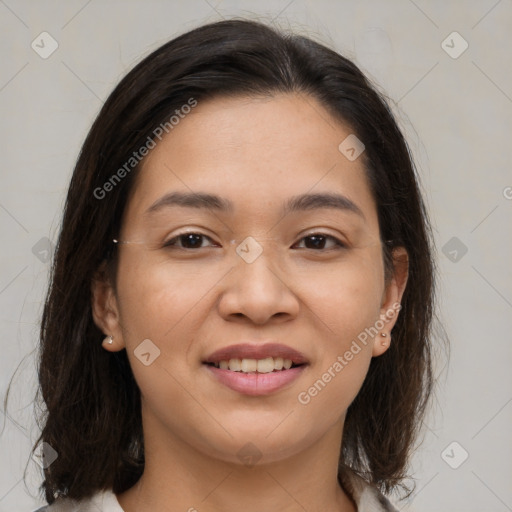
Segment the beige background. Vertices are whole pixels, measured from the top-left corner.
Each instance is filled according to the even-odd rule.
[[[207,0],[173,1],[52,1],[0,0],[0,37],[2,45],[0,91],[2,158],[0,169],[0,221],[2,241],[0,272],[0,317],[1,325],[0,392],[2,398],[14,370],[18,367],[8,417],[0,412],[0,511],[30,511],[40,503],[34,497],[41,479],[38,465],[32,461],[27,465],[27,487],[22,479],[31,443],[37,436],[31,403],[35,386],[34,350],[38,337],[38,322],[48,275],[47,249],[55,242],[68,181],[81,144],[104,99],[133,64],[172,37],[205,22],[238,15],[259,18],[312,35],[356,61],[376,81],[392,102],[415,156],[435,228],[440,276],[439,310],[453,349],[448,367],[441,362],[436,371],[440,376],[434,408],[426,424],[424,441],[414,457],[412,473],[418,487],[409,500],[397,504],[400,510],[422,512],[505,512],[512,509],[512,443],[510,433],[512,414],[512,321],[511,228],[512,204],[512,71],[511,62],[512,0],[434,1],[419,0],[365,1],[260,0],[256,2]],[[44,59],[30,45],[44,30],[59,44],[55,52]],[[45,38],[44,52],[52,48],[49,36]]]

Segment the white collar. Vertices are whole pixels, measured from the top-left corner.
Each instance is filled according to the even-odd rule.
[[[361,477],[352,471],[343,471],[340,475],[340,482],[345,491],[351,496],[357,507],[357,512],[399,512],[380,491]]]

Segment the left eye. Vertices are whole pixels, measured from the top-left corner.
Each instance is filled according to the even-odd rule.
[[[309,239],[312,242],[309,244],[314,246],[312,247],[304,247],[307,249],[318,249],[323,250],[326,242],[326,240],[330,240],[334,242],[334,247],[331,247],[331,249],[336,247],[345,248],[346,246],[340,240],[333,236],[320,233],[316,233],[303,237],[300,241]]]
[[[210,237],[200,233],[183,233],[185,234],[178,235],[165,243],[164,247],[176,247],[186,249],[194,249],[201,248],[203,239],[212,240]],[[326,250],[325,245],[328,240],[330,240],[335,244],[331,249],[337,247],[343,248],[346,247],[340,240],[333,236],[320,233],[316,233],[304,237],[299,241],[310,240],[309,246],[303,247],[307,249],[318,250]],[[180,247],[177,242],[182,242]]]

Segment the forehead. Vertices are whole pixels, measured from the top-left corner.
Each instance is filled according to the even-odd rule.
[[[280,94],[272,97],[240,97],[216,98],[201,102],[175,126],[147,156],[137,177],[129,207],[130,212],[141,214],[166,193],[177,191],[185,193],[205,192],[229,199],[234,207],[230,212],[235,213],[243,211],[262,214],[275,206],[281,209],[290,197],[313,193],[340,193],[360,208],[368,222],[376,222],[375,206],[369,188],[362,157],[350,161],[339,149],[340,143],[352,134],[350,128],[334,119],[316,99],[302,94]]]

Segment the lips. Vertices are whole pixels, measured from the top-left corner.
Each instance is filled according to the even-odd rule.
[[[215,364],[221,361],[228,361],[232,359],[252,359],[259,360],[269,358],[279,358],[291,360],[294,365],[301,365],[309,362],[305,355],[294,349],[285,345],[276,343],[256,344],[249,344],[246,343],[242,344],[231,345],[217,350],[210,354],[203,362],[207,364]]]
[[[285,370],[265,374],[259,373],[248,373],[236,372],[217,368],[213,366],[204,365],[205,371],[212,376],[215,381],[240,394],[255,396],[264,396],[282,391],[292,385],[304,372],[307,367],[305,364]]]
[[[308,366],[309,362],[304,354],[283,344],[271,343],[263,344],[240,344],[228,346],[215,351],[203,361],[203,367],[215,381],[238,393],[255,396],[262,396],[279,392],[289,387],[301,376]]]

